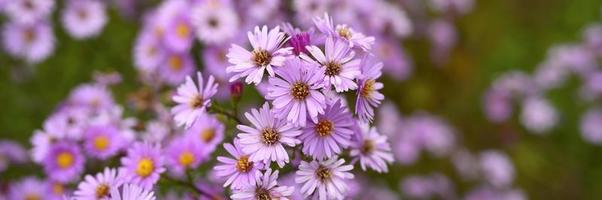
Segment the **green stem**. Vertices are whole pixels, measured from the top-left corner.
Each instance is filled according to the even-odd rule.
[[[209,108],[208,110],[211,112],[218,113],[216,114],[221,114],[231,119],[235,120],[238,124],[242,124],[242,119],[241,121],[235,113],[232,113],[221,107],[216,104],[212,104]]]

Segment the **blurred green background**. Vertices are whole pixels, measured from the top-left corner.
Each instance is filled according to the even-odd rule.
[[[450,58],[450,62],[442,68],[433,67],[429,57],[429,43],[424,39],[411,39],[403,44],[414,61],[414,71],[409,80],[399,83],[386,80],[384,92],[388,99],[395,102],[405,115],[422,109],[446,118],[457,130],[460,144],[475,152],[486,149],[502,149],[510,155],[515,164],[517,175],[516,186],[522,188],[530,199],[602,199],[602,148],[582,141],[577,125],[587,104],[576,100],[578,80],[571,80],[566,86],[551,92],[548,96],[561,114],[560,124],[547,135],[538,136],[527,133],[519,124],[516,115],[507,123],[495,125],[488,122],[484,117],[481,104],[482,95],[492,81],[503,72],[514,69],[519,69],[530,72],[545,58],[548,48],[555,44],[581,41],[581,30],[588,24],[600,21],[602,0],[479,0],[470,14],[459,19],[456,23],[460,39]],[[77,41],[67,36],[55,18],[54,25],[58,42],[55,54],[38,66],[26,66],[0,51],[0,138],[17,140],[26,145],[33,130],[40,128],[43,121],[76,85],[92,80],[93,71],[119,71],[124,81],[113,90],[119,103],[124,103],[127,92],[132,92],[139,86],[136,73],[132,65],[132,44],[139,27],[138,23],[122,19],[115,11],[111,10],[109,23],[99,38],[83,41]],[[423,156],[419,164],[408,167],[394,166],[386,182],[395,190],[400,178],[408,174],[441,171],[457,180],[448,159],[436,159]],[[469,189],[469,184],[455,181],[460,194]]]

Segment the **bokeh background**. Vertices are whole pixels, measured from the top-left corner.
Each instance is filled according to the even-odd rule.
[[[490,149],[498,149],[507,153],[514,164],[516,171],[515,186],[521,188],[530,199],[602,199],[602,148],[584,141],[578,132],[581,115],[587,107],[586,103],[576,100],[579,82],[572,79],[563,87],[551,91],[546,96],[557,109],[560,117],[557,126],[545,135],[532,135],[520,125],[517,113],[507,122],[496,124],[488,121],[483,111],[482,101],[483,95],[492,82],[503,72],[518,69],[530,72],[545,59],[549,48],[557,44],[581,41],[583,28],[594,22],[600,22],[602,0],[506,0],[502,1],[484,0],[476,1],[471,12],[455,20],[458,39],[455,47],[451,50],[448,62],[440,66],[435,66],[429,54],[431,46],[425,37],[410,37],[402,43],[414,66],[413,72],[406,80],[399,82],[385,78],[385,88],[383,92],[388,100],[396,104],[403,115],[425,111],[446,119],[456,131],[458,143],[475,152]],[[118,102],[125,103],[128,95],[141,85],[132,61],[132,46],[141,24],[135,20],[121,16],[115,9],[109,9],[110,19],[102,34],[98,38],[82,41],[71,39],[62,28],[54,28],[58,43],[56,50],[50,58],[32,67],[0,51],[0,138],[15,140],[29,147],[29,139],[34,130],[39,128],[44,120],[69,93],[78,84],[91,81],[94,71],[119,72],[123,78],[122,83],[114,87],[113,92]],[[423,155],[417,163],[409,166],[394,165],[386,176],[370,172],[370,176],[379,177],[394,190],[398,190],[399,180],[408,175],[437,171],[445,174],[452,179],[458,193],[466,192],[473,185],[462,181],[456,175],[449,159],[429,157]],[[5,177],[16,177],[24,173],[31,173],[30,169],[13,169],[1,175]],[[0,24],[8,19],[0,16]],[[58,18],[55,13],[55,26]]]

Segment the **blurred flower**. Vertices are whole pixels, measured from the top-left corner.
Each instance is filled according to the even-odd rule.
[[[270,77],[275,76],[273,67],[279,67],[284,65],[285,57],[291,54],[291,47],[281,48],[281,47],[288,39],[285,33],[281,32],[278,26],[268,31],[267,26],[263,26],[262,29],[255,27],[254,32],[248,32],[248,37],[254,51],[251,52],[233,43],[227,55],[228,61],[233,65],[226,67],[226,72],[234,74],[230,79],[230,82],[241,78],[246,77],[245,82],[249,84],[253,83],[256,85],[262,81],[263,74],[266,69]]]
[[[44,159],[43,165],[45,173],[51,179],[63,183],[67,183],[78,178],[84,167],[85,159],[81,152],[78,145],[72,142],[62,141],[55,143],[51,144],[48,150],[48,153]]]
[[[450,22],[440,19],[441,20],[436,20],[431,23],[428,28],[428,35],[431,42],[431,58],[436,64],[441,65],[445,63],[449,56],[451,49],[456,45],[457,35],[455,28]]]
[[[11,188],[8,195],[8,199],[15,200],[25,200],[38,199],[42,199],[48,195],[47,187],[45,182],[37,178],[33,177],[26,177],[15,183]]]
[[[490,150],[481,153],[479,157],[482,176],[492,185],[496,187],[503,187],[511,185],[515,175],[515,171],[511,161],[504,153],[498,151]]]
[[[342,106],[340,101],[328,102],[327,106],[323,114],[318,114],[318,120],[314,121],[308,120],[307,126],[303,129],[303,133],[298,137],[303,143],[302,153],[318,160],[335,157],[345,148],[349,146],[351,138],[354,134],[353,128],[354,124],[352,116],[348,111],[346,107]]]
[[[165,1],[164,3],[162,12],[159,13],[163,15],[160,23],[164,23],[163,38],[163,43],[168,49],[177,53],[182,53],[188,51],[191,47],[194,40],[194,30],[192,26],[191,18],[190,14],[190,10],[191,4],[187,1],[182,1],[173,0],[169,1]]]
[[[139,187],[138,185],[132,184],[125,184],[121,186],[120,185],[121,190],[117,188],[111,188],[110,197],[111,195],[111,200],[155,200],[156,198],[153,191],[149,189],[145,189],[144,187]]]
[[[204,83],[201,72],[197,72],[197,76],[198,80],[196,84],[189,75],[186,78],[186,82],[178,87],[177,94],[171,98],[172,100],[179,104],[172,108],[171,112],[175,115],[174,119],[179,126],[184,125],[189,128],[198,118],[206,113],[206,109],[211,105],[211,98],[217,91],[217,84],[215,84],[213,76],[210,75],[205,87],[203,87]]]
[[[490,121],[498,123],[507,120],[511,116],[512,112],[512,104],[510,94],[503,90],[495,89],[491,89],[484,94],[483,104],[485,113],[487,117]]]
[[[368,15],[370,30],[375,32],[382,33],[386,33],[392,35],[396,37],[404,38],[410,35],[413,31],[412,23],[408,17],[403,9],[399,6],[389,2],[385,1],[375,1],[375,6],[374,10],[376,10],[379,12],[374,12]]]
[[[263,161],[267,166],[272,161],[276,162],[278,166],[283,167],[285,163],[289,163],[289,157],[284,145],[292,147],[302,142],[295,138],[301,134],[301,130],[291,124],[287,123],[285,119],[280,119],[275,117],[275,113],[271,110],[267,102],[259,110],[254,109],[244,114],[253,127],[240,124],[236,127],[241,131],[237,136],[242,147],[243,152],[250,155],[250,161],[257,162]]]
[[[295,182],[301,185],[301,191],[306,199],[307,198],[313,195],[314,198],[325,199],[343,199],[348,191],[347,181],[353,179],[354,175],[348,171],[353,170],[353,165],[344,165],[345,161],[344,159],[340,159],[335,156],[327,160],[314,161],[308,162],[302,161],[296,174]]]
[[[208,44],[221,44],[233,38],[237,33],[239,26],[239,17],[234,9],[229,5],[219,0],[208,0],[192,8],[192,24],[195,28],[197,37],[202,41]]]
[[[357,94],[355,112],[362,121],[367,122],[372,122],[374,115],[374,108],[379,106],[382,100],[384,100],[384,95],[377,90],[383,89],[383,84],[376,81],[382,74],[381,70],[383,65],[382,62],[378,62],[373,56],[365,56],[360,64],[361,68],[361,74],[358,79],[359,88]]]
[[[389,38],[384,35],[378,37],[378,42],[375,43],[374,48],[374,54],[384,63],[383,70],[387,76],[395,80],[400,81],[404,80],[408,78],[412,72],[411,58],[407,56],[403,49],[399,44],[399,42],[391,38]]]
[[[45,21],[37,21],[34,22],[22,24],[14,22],[5,23],[3,30],[3,45],[7,53],[15,57],[23,59],[32,64],[37,64],[44,60],[52,54],[55,48],[55,37],[50,24]],[[30,0],[20,0],[14,2],[27,1],[32,1]],[[40,0],[40,2],[44,1],[48,0]]]
[[[92,0],[70,0],[66,2],[66,7],[62,14],[62,21],[64,26],[67,31],[71,36],[77,39],[84,39],[96,36],[101,32],[107,21],[107,19],[104,2],[100,1]]]
[[[103,109],[111,109],[115,104],[111,92],[104,86],[96,84],[83,84],[72,90],[69,96],[69,103],[73,105],[83,106],[91,108],[97,111]]]
[[[193,58],[187,53],[180,53],[170,52],[166,54],[166,55],[164,60],[160,63],[158,70],[160,78],[165,82],[171,85],[177,85],[184,81],[186,76],[192,75],[194,70],[195,70],[195,66]]]
[[[136,184],[146,189],[152,189],[153,185],[159,180],[160,176],[165,170],[163,166],[164,158],[159,145],[155,145],[148,143],[136,142],[127,150],[127,156],[121,158],[121,162],[122,166],[119,170],[120,177],[127,182]]]
[[[398,109],[393,102],[389,101],[385,101],[379,109],[377,115],[378,120],[375,122],[379,132],[390,137],[396,136],[399,131],[398,127],[402,122],[402,118],[400,114]]]
[[[548,101],[541,97],[534,96],[526,99],[523,103],[523,109],[521,115],[521,121],[523,125],[528,129],[534,133],[538,134],[542,134],[547,131],[554,127],[558,121],[558,115],[555,109]]]
[[[217,176],[229,178],[224,182],[224,187],[231,185],[232,189],[242,189],[246,187],[255,186],[256,184],[256,178],[261,176],[260,169],[264,168],[262,162],[253,162],[249,160],[249,155],[243,153],[241,149],[240,145],[237,140],[234,140],[234,145],[227,143],[223,144],[226,150],[233,158],[218,156],[217,159],[220,163],[213,168],[216,172]]]
[[[88,200],[105,199],[109,199],[111,190],[120,186],[120,184],[117,179],[117,170],[110,168],[105,168],[103,172],[96,173],[96,176],[86,175],[85,180],[79,183],[77,191],[74,192],[74,199],[79,200]]]
[[[20,144],[13,141],[7,140],[0,140],[0,173],[4,171],[9,166],[17,164],[21,164],[25,163],[29,159],[26,150]]]
[[[205,152],[206,150],[196,141],[187,137],[177,137],[172,140],[167,147],[165,151],[166,164],[167,164],[169,170],[173,172],[175,175],[180,176],[185,174],[186,170],[190,169],[194,169],[198,167],[201,163],[203,161],[208,159]]]
[[[377,132],[376,128],[368,126],[370,124],[360,123],[359,126],[359,133],[356,133],[356,137],[352,140],[351,147],[350,155],[354,158],[352,162],[360,161],[361,168],[365,171],[369,168],[381,173],[388,172],[388,164],[391,164],[394,160],[390,145],[387,140],[387,136],[381,135]]]
[[[602,128],[599,127],[602,123],[602,111],[598,108],[592,108],[585,113],[581,119],[580,128],[582,137],[587,141],[591,143],[599,145],[602,144]]]
[[[239,199],[248,200],[278,199],[282,198],[285,199],[293,193],[294,187],[278,185],[277,179],[279,171],[277,170],[272,173],[272,170],[268,168],[264,174],[256,179],[255,187],[250,187],[239,190],[234,190],[231,198],[235,200]]]
[[[218,145],[221,144],[224,138],[225,125],[218,120],[214,115],[204,114],[199,117],[193,124],[191,127],[185,130],[185,135],[186,133],[188,139],[193,141],[202,147],[203,152],[202,157],[208,157],[212,153],[213,153]]]
[[[134,46],[133,52],[134,58],[134,66],[139,70],[146,73],[154,72],[156,69],[167,56],[166,50],[161,46],[161,43],[155,33],[147,30],[143,30],[136,39]]]
[[[14,21],[21,24],[26,23],[32,23],[39,20],[47,19],[53,10],[54,10],[55,2],[54,0],[11,0],[6,2],[6,4],[4,8],[4,12]]]
[[[114,155],[123,148],[127,144],[125,140],[121,134],[119,129],[112,124],[98,124],[96,125],[92,125],[86,128],[84,135],[85,135],[84,146],[86,152],[96,158],[103,160],[105,160]]]

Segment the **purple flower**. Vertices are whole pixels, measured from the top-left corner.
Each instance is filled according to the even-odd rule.
[[[206,114],[206,109],[211,105],[211,97],[216,94],[218,85],[214,83],[214,77],[210,76],[204,88],[203,78],[201,73],[197,72],[198,83],[197,81],[196,85],[190,76],[186,76],[186,82],[178,87],[177,91],[177,95],[173,96],[172,100],[179,104],[170,111],[175,115],[175,121],[179,126],[184,125],[189,128],[201,115]]]
[[[306,48],[306,46],[310,45],[310,34],[307,32],[301,32],[299,33],[293,34],[288,42],[288,43],[292,48],[293,52],[295,55],[299,55],[302,53],[309,53]]]
[[[312,25],[313,16],[321,15],[328,11],[329,6],[333,3],[329,1],[313,0],[294,0],[292,5],[294,10],[296,14],[295,18],[298,23],[307,26]],[[337,2],[338,4],[343,2]]]
[[[183,175],[187,169],[192,169],[196,168],[200,165],[203,160],[207,159],[205,151],[199,143],[194,140],[187,137],[179,137],[172,140],[169,144],[166,149],[166,162],[170,170],[176,175]]]
[[[199,118],[190,128],[186,130],[187,138],[192,140],[198,145],[202,146],[203,153],[202,156],[208,156],[216,150],[217,145],[222,143],[224,136],[225,126],[215,116],[206,114],[199,117]]]
[[[3,11],[14,21],[18,23],[31,23],[35,21],[48,18],[54,8],[55,4],[55,0],[11,0],[6,2],[5,6]]]
[[[268,168],[264,174],[256,179],[256,183],[255,187],[249,187],[239,190],[234,190],[231,198],[235,200],[252,200],[275,199],[287,199],[294,191],[294,187],[286,186],[279,186],[277,180],[279,171],[275,170],[272,174],[272,169]]]
[[[252,186],[255,186],[256,184],[255,180],[261,176],[260,170],[264,167],[262,163],[258,162],[253,162],[249,160],[249,155],[242,152],[239,144],[237,140],[235,140],[233,145],[229,143],[225,143],[224,147],[233,158],[218,156],[217,160],[221,163],[213,168],[215,171],[217,176],[222,177],[228,177],[224,184],[224,188],[229,185],[234,189],[241,189]]]
[[[514,178],[515,174],[514,168],[510,159],[504,153],[497,151],[490,150],[480,153],[480,163],[482,175],[488,182],[494,186],[499,187],[503,187],[511,185]]]
[[[391,164],[394,160],[390,145],[387,140],[387,136],[381,135],[377,132],[376,128],[368,126],[370,124],[360,123],[357,138],[352,142],[351,147],[350,156],[355,157],[353,162],[359,159],[361,168],[365,171],[367,168],[371,168],[380,173],[388,172],[387,164]]]
[[[160,12],[162,18],[158,19],[163,23],[165,28],[163,32],[163,43],[168,49],[178,53],[182,53],[188,51],[191,47],[194,39],[194,35],[193,28],[191,24],[190,13],[190,3],[186,1],[170,1],[172,2],[165,3],[162,8],[164,8]]]
[[[342,24],[335,26],[332,17],[325,13],[324,18],[318,17],[314,18],[314,23],[319,31],[328,36],[336,38],[345,41],[342,43],[347,43],[348,48],[359,47],[365,50],[370,50],[374,42],[375,38],[373,37],[368,37],[361,33],[355,31],[346,24]]]
[[[286,56],[291,55],[291,48],[280,48],[287,40],[286,34],[280,31],[278,26],[272,29],[268,32],[267,26],[263,26],[263,28],[255,27],[254,33],[248,32],[248,37],[252,47],[253,47],[253,51],[251,52],[233,43],[227,55],[228,60],[233,65],[227,67],[226,72],[234,74],[229,81],[232,82],[243,77],[246,77],[245,82],[249,84],[254,83],[255,85],[259,84],[262,80],[263,75],[266,70],[271,77],[275,76],[273,66],[279,67],[284,64]]]
[[[381,62],[377,62],[373,56],[367,56],[362,59],[361,70],[361,74],[358,81],[359,87],[357,94],[355,112],[362,121],[367,122],[372,122],[374,115],[374,108],[379,106],[382,100],[384,100],[384,95],[377,90],[383,89],[383,84],[375,81],[381,76],[381,70],[383,65]]]
[[[558,116],[557,112],[553,106],[546,100],[543,97],[536,96],[530,97],[524,100],[523,105],[523,109],[521,114],[520,119],[523,125],[529,130],[536,134],[542,134],[554,127],[558,121]]]
[[[598,144],[598,145],[602,144],[602,128],[599,127],[602,123],[602,111],[598,108],[594,108],[589,110],[584,114],[584,115],[581,120],[580,127],[582,137],[587,141],[594,144]]]
[[[77,178],[83,170],[85,159],[80,150],[77,144],[70,142],[65,141],[61,141],[51,145],[45,158],[43,164],[45,173],[47,174],[50,179],[63,183],[69,182]]]
[[[307,118],[311,118],[313,122],[317,122],[317,117],[319,113],[324,113],[325,104],[325,96],[319,91],[324,87],[323,83],[324,71],[316,66],[305,62],[297,58],[286,59],[285,66],[287,70],[277,70],[279,77],[273,77],[269,79],[268,93],[266,98],[272,100],[274,111],[280,119],[286,117],[287,121],[296,125],[305,126]]]
[[[28,155],[25,149],[18,143],[13,141],[7,140],[0,140],[0,173],[4,171],[9,165],[20,164],[24,163],[24,162],[28,161]]]
[[[411,75],[412,71],[412,63],[411,58],[407,56],[403,48],[398,43],[398,41],[391,38],[388,38],[384,36],[379,37],[379,42],[375,43],[374,48],[374,53],[378,58],[378,59],[384,61],[383,70],[387,76],[392,78],[397,81],[401,81],[407,79]]]
[[[77,39],[83,39],[92,37],[96,36],[101,32],[107,21],[106,11],[105,10],[105,5],[103,2],[94,0],[71,0],[66,2],[66,7],[62,14],[62,21],[65,28],[69,34],[73,37]]]
[[[504,121],[509,118],[512,112],[512,106],[511,101],[510,94],[502,90],[498,89],[491,89],[487,91],[483,99],[483,104],[485,113],[487,117],[490,121],[498,123]]]
[[[354,122],[350,113],[348,112],[346,107],[342,106],[340,101],[329,102],[324,114],[319,114],[316,122],[308,120],[308,124],[304,129],[302,135],[299,136],[303,143],[303,147],[302,149],[303,153],[319,160],[333,157],[340,153],[342,149],[350,145],[350,139],[354,133],[353,130]]]
[[[413,29],[412,24],[410,20],[403,9],[399,6],[389,2],[385,1],[376,1],[374,5],[374,10],[378,10],[378,12],[373,12],[367,16],[369,21],[369,30],[376,32],[385,33],[397,37],[404,38],[408,36],[412,33]]]
[[[42,21],[23,24],[21,24],[14,22],[9,22],[4,25],[3,30],[3,44],[8,54],[18,58],[25,59],[28,63],[35,64],[39,63],[51,55],[55,48],[55,37],[52,31],[52,28],[48,22]]]
[[[277,162],[280,167],[289,162],[289,156],[283,145],[293,147],[301,142],[296,137],[301,134],[300,130],[291,124],[287,123],[285,119],[281,119],[277,118],[266,102],[260,110],[254,109],[250,112],[244,113],[246,117],[253,126],[237,125],[237,128],[242,132],[238,134],[239,141],[242,147],[243,152],[250,155],[250,160],[254,162],[258,162],[262,161],[268,165],[270,161]]]
[[[195,68],[193,59],[187,52],[181,53],[170,52],[166,54],[165,58],[159,66],[158,71],[159,69],[159,76],[162,80],[171,85],[177,85],[184,81],[185,77],[191,75]]]
[[[110,168],[105,168],[103,172],[96,173],[96,176],[86,175],[84,180],[78,184],[78,189],[74,193],[74,199],[79,200],[98,200],[96,199],[109,200],[110,198],[110,191],[114,188],[119,188],[120,184],[117,178],[117,170]]]
[[[357,85],[354,81],[355,78],[360,75],[360,65],[361,61],[358,59],[354,59],[355,53],[344,41],[331,37],[327,37],[325,44],[325,50],[324,54],[317,46],[310,46],[306,48],[310,53],[312,57],[304,54],[300,57],[309,62],[314,62],[321,66],[324,70],[325,80],[328,85],[333,85],[337,92],[343,92],[350,89],[353,90],[357,89]]]
[[[163,166],[163,158],[160,147],[157,145],[152,145],[148,143],[134,143],[132,147],[128,151],[126,157],[121,158],[122,167],[119,169],[120,176],[125,181],[136,184],[147,189],[151,189],[155,183],[159,180],[160,176],[165,170]]]
[[[195,28],[198,39],[208,44],[222,44],[236,36],[239,26],[239,17],[233,8],[225,2],[222,2],[218,0],[211,0],[200,3],[202,4],[194,7],[191,14],[192,24]]]
[[[336,157],[329,158],[331,159],[320,161],[314,161],[308,162],[302,161],[296,174],[295,182],[302,185],[301,187],[301,191],[306,198],[313,195],[314,198],[325,199],[342,199],[347,195],[348,189],[347,181],[354,178],[353,174],[349,172],[353,169],[353,165],[344,165],[344,159],[339,159]]]
[[[133,184],[125,184],[117,188],[111,188],[110,197],[111,195],[111,200],[155,200],[156,198],[153,191],[147,188],[141,187],[137,185]]]
[[[264,21],[269,19],[268,18],[276,11],[277,11],[281,1],[277,0],[263,0],[261,1],[242,1],[243,6],[242,4],[241,7],[248,13],[245,13],[248,17],[252,18],[250,20]]]
[[[111,92],[107,88],[106,86],[95,84],[82,84],[72,91],[69,97],[69,103],[80,106],[84,106],[92,108],[95,110],[106,109],[112,108],[115,104],[113,100]]]
[[[166,55],[165,49],[162,47],[158,37],[154,32],[143,30],[140,34],[136,40],[134,47],[133,53],[134,57],[134,64],[136,68],[146,73],[154,72],[161,63],[165,59]]]
[[[8,194],[8,199],[15,200],[19,200],[44,199],[48,194],[47,187],[45,182],[34,177],[26,177],[12,185]]]
[[[115,125],[111,124],[99,124],[89,126],[85,131],[84,147],[87,153],[93,156],[102,160],[105,160],[114,155],[118,153],[126,143],[126,141],[121,134],[119,129]]]

